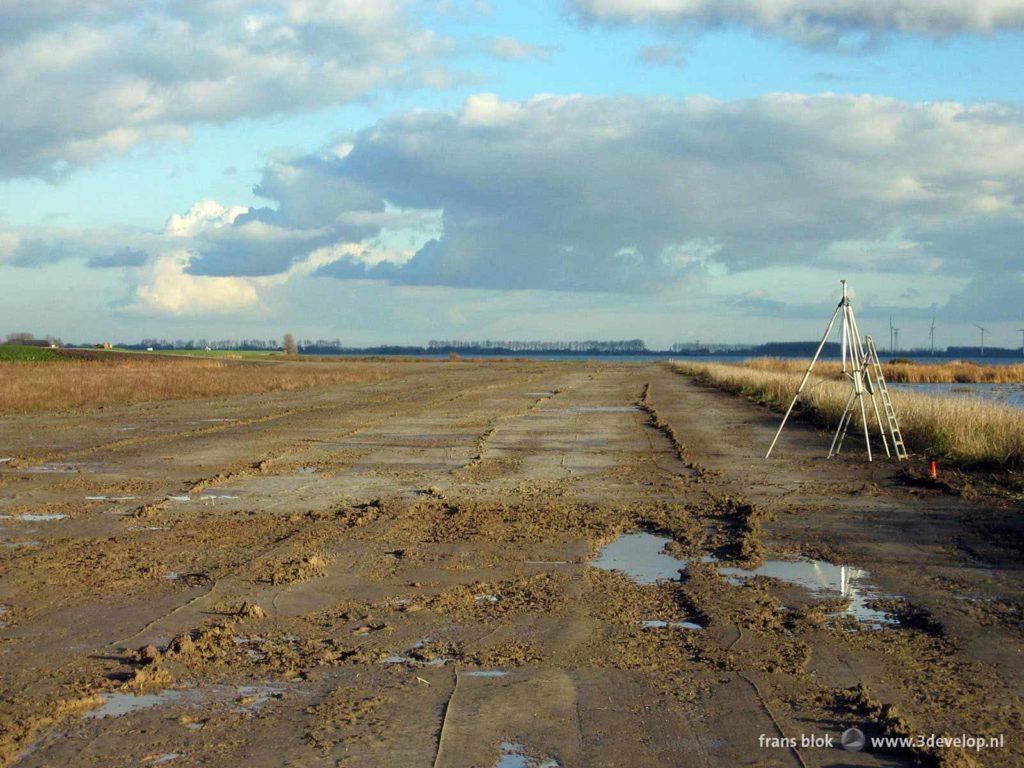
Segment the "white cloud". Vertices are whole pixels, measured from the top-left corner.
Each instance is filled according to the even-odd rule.
[[[144,268],[133,274],[129,300],[121,307],[125,313],[141,315],[206,315],[229,314],[251,308],[258,302],[257,287],[253,280],[245,278],[197,276],[188,274],[186,269],[191,256],[187,252],[175,251],[158,256]]]
[[[496,58],[508,61],[520,61],[533,59],[540,60],[547,60],[555,50],[555,46],[545,46],[528,43],[514,37],[498,37],[488,40],[487,47],[489,53]]]
[[[66,0],[16,0],[0,3],[0,104],[4,104],[0,130],[0,177],[37,176],[53,179],[110,153],[123,153],[145,141],[187,138],[190,126],[266,116],[351,102],[381,88],[444,84],[450,76],[437,61],[453,49],[452,43],[412,21],[404,0],[181,0],[171,3],[134,3],[123,0],[70,2]]]
[[[345,254],[320,271],[341,278],[376,278],[397,283],[507,289],[650,292],[702,281],[713,265],[737,271],[780,265],[842,265],[911,273],[924,269],[964,275],[982,264],[997,270],[1019,257],[1024,228],[1024,114],[1001,105],[917,104],[870,96],[778,94],[738,101],[539,96],[521,103],[479,93],[453,113],[415,112],[390,118],[350,138],[348,151],[275,161],[267,169],[258,190],[275,204],[263,216],[294,236],[278,253],[199,247],[200,257],[191,264],[196,273],[233,274],[238,258],[253,260],[268,275],[294,264],[296,244],[342,222],[367,224],[364,238],[336,235],[335,242],[358,242],[375,237],[375,213],[390,204],[410,215],[418,210],[443,211],[441,231],[426,240],[411,259],[370,265]],[[219,231],[225,241],[242,242],[238,225]]]
[[[893,34],[910,34],[934,37],[946,37],[959,34],[983,34],[1006,30],[1020,31],[1024,26],[1024,0],[728,0],[571,0],[571,5],[584,20],[614,23],[650,23],[664,25],[687,25],[699,28],[734,26],[747,27],[761,33],[775,35],[808,45],[833,45],[851,36],[862,41],[877,41]]]

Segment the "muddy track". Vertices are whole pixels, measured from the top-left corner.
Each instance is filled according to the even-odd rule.
[[[222,417],[224,404],[184,404],[137,410],[160,414],[159,432],[131,440],[104,440],[85,415],[69,416],[59,431],[61,447],[36,464],[82,461],[77,473],[5,472],[1,602],[2,765],[114,765],[491,766],[506,756],[527,765],[1010,765],[1024,760],[1014,727],[1024,713],[1020,668],[1024,605],[1020,570],[989,532],[1018,531],[1016,511],[904,485],[892,467],[822,461],[816,432],[795,428],[783,457],[766,466],[759,447],[774,425],[756,407],[702,388],[656,365],[464,364],[417,370],[379,385],[294,394],[242,419],[191,429],[186,422]],[[872,737],[935,733],[1006,734],[1004,747],[977,752],[924,746],[878,746],[859,753],[784,743],[803,734],[837,734],[852,724]],[[826,581],[844,565],[854,591],[804,588],[779,576],[798,555]],[[11,423],[0,434],[13,455],[43,456]],[[592,566],[606,546],[639,546],[613,571]],[[97,491],[149,496],[142,504],[81,500]],[[634,559],[661,574],[660,581],[628,575]],[[22,517],[33,510],[52,512],[35,522]],[[858,616],[884,617],[876,627]]]

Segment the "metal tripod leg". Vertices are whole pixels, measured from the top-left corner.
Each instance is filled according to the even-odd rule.
[[[841,447],[842,437],[844,439],[849,420],[852,418],[852,404],[856,394],[852,392],[848,399],[839,423],[835,432],[833,440],[827,457],[830,458],[834,455],[838,454]]]
[[[869,423],[867,417],[866,409],[864,401],[864,394],[862,390],[858,395],[859,398],[866,445],[868,462],[872,462],[872,453],[870,443]]]
[[[820,343],[789,406],[766,454],[765,458],[769,458],[793,409],[811,374],[813,368],[819,357],[826,342],[837,317],[843,308],[845,301],[845,297],[837,306],[827,326]]]
[[[869,387],[872,405],[878,426],[886,456],[892,458],[886,434],[886,428],[880,414],[878,403],[878,388],[871,379],[871,372],[874,361],[865,352],[861,342],[859,327],[851,309],[850,314],[857,346],[864,366],[864,374]]]

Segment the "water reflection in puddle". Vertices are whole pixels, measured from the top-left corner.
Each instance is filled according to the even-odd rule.
[[[494,768],[560,768],[560,763],[555,759],[538,760],[530,757],[526,754],[522,745],[514,742],[504,742],[499,745],[501,754]]]
[[[0,515],[0,518],[14,521],[35,522],[42,522],[59,520],[67,518],[67,514],[59,513],[27,513],[15,516],[13,515]]]
[[[685,568],[687,562],[666,554],[662,551],[669,539],[644,532],[636,532],[622,535],[602,548],[597,558],[590,563],[601,570],[621,571],[640,584],[653,584],[660,580],[676,579],[680,570]]]
[[[133,500],[138,497],[130,495],[124,496],[91,495],[85,497],[85,500],[90,501],[122,501]]]
[[[509,673],[504,670],[471,670],[463,673],[463,675],[468,677],[489,678],[497,678],[506,677]]]
[[[693,622],[685,621],[646,620],[639,622],[640,626],[646,629],[677,628],[697,631],[703,629],[702,626]]]
[[[185,494],[168,496],[168,500],[177,502],[186,503],[200,501],[231,500],[240,498],[240,496],[224,492],[209,491],[196,496]]]
[[[102,706],[87,712],[86,717],[93,719],[122,716],[134,712],[147,709],[177,700],[182,696],[183,692],[175,690],[168,690],[153,694],[135,694],[116,692],[101,694]]]
[[[147,763],[150,765],[160,765],[165,764],[184,756],[184,753],[166,753],[152,759]]]
[[[413,645],[407,653],[389,655],[380,660],[380,664],[407,664],[413,666],[425,666],[430,667],[439,666],[443,666],[453,661],[453,658],[446,656],[439,656],[429,659],[420,658],[414,655],[413,652],[427,645],[431,640],[431,638],[424,638]]]
[[[849,606],[840,612],[873,627],[896,623],[896,619],[882,611],[868,607],[868,602],[885,596],[869,582],[869,573],[865,570],[843,565],[836,565],[820,560],[803,559],[794,561],[770,560],[754,570],[718,564],[716,557],[704,556],[701,561],[716,564],[718,572],[732,584],[739,584],[748,579],[760,576],[772,578],[806,589],[816,596],[824,598],[849,598]],[[660,580],[675,579],[689,561],[666,554],[663,550],[670,539],[643,532],[636,532],[623,535],[601,549],[599,556],[590,563],[599,569],[621,571],[640,584],[653,584]]]
[[[537,392],[527,392],[526,395],[536,397],[550,397],[554,396],[554,392],[548,391],[541,391]]]

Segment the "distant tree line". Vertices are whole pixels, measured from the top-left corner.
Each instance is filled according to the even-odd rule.
[[[207,348],[221,350],[262,351],[273,351],[282,349],[282,344],[280,340],[272,339],[265,340],[261,339],[238,339],[209,340],[205,339],[191,340],[178,339],[174,340],[147,338],[137,343],[119,343],[117,346],[129,349],[165,349],[202,350]]]
[[[516,353],[529,352],[574,354],[585,353],[608,354],[641,354],[648,351],[644,342],[639,339],[612,341],[577,341],[561,342],[490,340],[477,341],[447,340],[431,340],[428,345],[428,350],[432,352],[501,352]]]

